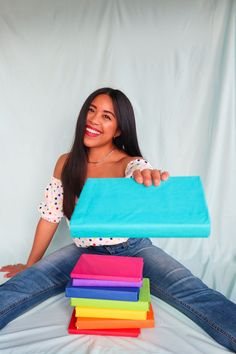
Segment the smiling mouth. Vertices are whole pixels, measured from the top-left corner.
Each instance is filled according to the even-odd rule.
[[[85,130],[85,134],[92,137],[96,137],[102,134],[101,133],[101,132],[98,131],[87,126],[86,126]]]

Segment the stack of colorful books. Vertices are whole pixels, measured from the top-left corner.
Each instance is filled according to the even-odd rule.
[[[149,278],[143,278],[143,258],[139,257],[118,256],[106,255],[82,254],[71,273],[71,279],[66,288],[66,296],[70,298],[70,305],[74,307],[70,323],[67,331],[72,334],[91,334],[136,337],[140,334],[140,328],[150,328],[154,327],[154,319],[153,310],[150,301],[150,293]]]

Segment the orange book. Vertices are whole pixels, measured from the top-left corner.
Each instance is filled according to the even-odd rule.
[[[145,320],[130,320],[124,319],[102,318],[97,318],[81,317],[77,317],[76,324],[75,322],[75,327],[78,329],[107,329],[111,328],[115,329],[122,328],[151,328],[155,327],[154,316],[152,305],[150,303],[150,309],[147,313],[147,319]]]
[[[110,329],[112,328],[106,329],[77,329],[75,325],[76,318],[75,317],[75,310],[73,310],[73,311],[70,322],[68,328],[68,333],[71,334],[82,334],[97,335],[116,336],[134,337],[138,337],[140,333],[140,328],[128,328]]]

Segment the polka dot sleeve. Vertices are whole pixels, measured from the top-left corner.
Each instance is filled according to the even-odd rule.
[[[46,186],[45,192],[45,196],[44,201],[40,203],[38,207],[38,211],[40,212],[42,218],[50,222],[55,223],[59,223],[61,219],[63,216],[63,189],[62,185],[61,180],[58,179],[52,176],[51,179],[50,183]]]
[[[132,178],[133,172],[136,170],[141,170],[141,171],[145,169],[153,169],[153,168],[149,162],[141,158],[137,159],[136,159],[129,162],[126,168],[125,173],[125,177],[128,178]]]

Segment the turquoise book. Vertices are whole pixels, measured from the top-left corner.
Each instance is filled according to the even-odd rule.
[[[88,178],[85,183],[76,205],[70,221],[70,232],[72,237],[90,238],[91,237],[131,237],[135,238],[152,237],[208,237],[210,234],[210,219],[207,205],[202,182],[199,176],[172,176],[166,181],[162,181],[159,186],[152,185],[147,187],[138,183],[132,178]]]

